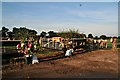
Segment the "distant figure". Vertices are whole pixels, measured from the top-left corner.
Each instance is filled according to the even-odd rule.
[[[65,54],[67,50],[66,45],[64,45],[64,47],[62,49],[64,53]]]
[[[19,49],[21,48],[21,44],[17,44],[16,48]]]
[[[72,48],[73,47],[68,47],[68,51],[67,49],[65,56],[69,56],[67,57],[71,56],[74,51]]]
[[[37,56],[33,54],[32,60],[32,64],[39,63]]]
[[[35,42],[28,42],[28,49],[30,56],[31,54],[32,62],[31,61],[32,64],[39,63],[37,56],[34,54],[36,51],[37,45],[36,47],[37,43]]]
[[[89,51],[93,50],[93,45],[94,41],[93,38],[87,38],[86,42],[87,40],[88,49]]]
[[[114,50],[117,46],[117,39],[115,38],[111,38],[111,40],[110,40],[112,43],[112,47]]]

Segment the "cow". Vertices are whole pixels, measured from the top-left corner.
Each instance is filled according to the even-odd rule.
[[[108,43],[107,45],[108,41],[106,40],[100,39],[98,40],[97,40],[99,44],[99,48],[108,48]]]
[[[87,49],[91,51],[92,49],[93,51],[93,45],[94,39],[92,38],[87,38],[86,41],[87,45]]]

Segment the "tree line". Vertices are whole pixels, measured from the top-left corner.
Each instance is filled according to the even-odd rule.
[[[0,34],[2,35],[2,39],[8,39],[9,38],[11,40],[16,39],[14,40],[27,39],[29,38],[36,39],[39,37],[49,37],[47,38],[56,37],[71,38],[88,38],[86,37],[90,38],[94,38],[97,39],[101,38],[104,39],[108,39],[112,37],[108,37],[105,35],[101,35],[100,37],[96,36],[95,37],[91,34],[87,34],[89,35],[87,37],[86,34],[81,33],[80,34],[78,30],[69,29],[68,31],[63,31],[59,32],[51,31],[47,32],[43,31],[37,35],[37,31],[30,29],[29,29],[25,27],[16,28],[15,26],[12,30],[11,32],[8,28],[7,28],[3,26],[2,29],[1,31],[0,29]]]
[[[20,40],[21,39],[31,37],[36,37],[37,32],[34,30],[25,28],[25,27],[16,28],[15,26],[12,30],[11,32],[8,28],[4,27],[2,27],[2,30],[1,31],[3,39],[8,38],[11,40],[14,39]]]

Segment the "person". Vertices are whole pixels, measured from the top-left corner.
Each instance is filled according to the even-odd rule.
[[[38,46],[37,40],[33,42],[33,46],[34,50],[33,48],[34,52],[37,52],[38,48],[37,50],[37,44]]]
[[[16,48],[17,48],[19,54],[21,51],[21,44],[19,44],[21,43],[17,44]]]
[[[33,44],[32,41],[28,40],[28,43],[26,43],[21,40],[20,44],[19,44],[16,46],[19,53],[23,53],[25,58],[25,63],[27,64],[31,64],[38,63],[38,61],[37,57],[34,53],[36,52],[36,48],[37,48],[36,44]]]
[[[32,59],[32,64],[39,63],[39,62],[37,57],[34,53]]]
[[[25,59],[26,64],[31,64],[32,62],[32,55],[30,49],[26,46],[24,53]]]
[[[33,45],[31,41],[28,41],[28,42],[26,46],[26,53],[25,51],[26,63],[28,64],[32,64],[33,52]]]
[[[21,40],[22,41],[18,44],[17,45],[16,47],[18,51],[18,53],[24,53],[25,45],[25,43]]]
[[[115,38],[113,38],[112,44],[112,48],[115,49],[117,47],[116,42],[117,44],[117,39]]]
[[[18,51],[21,47],[21,44],[17,44],[16,48],[17,48]]]
[[[66,45],[64,45],[64,47],[62,49],[64,54],[65,54],[67,50]]]
[[[65,57],[70,57],[74,51],[72,47],[68,47],[68,50],[66,52]]]
[[[38,59],[35,53],[37,52],[37,41],[34,41],[31,48],[32,48],[32,64],[39,63]]]

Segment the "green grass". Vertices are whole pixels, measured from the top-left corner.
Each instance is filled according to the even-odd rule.
[[[108,47],[112,47],[112,43],[109,42],[108,45]]]
[[[16,49],[16,46],[0,46],[0,48],[7,48],[12,49]]]
[[[110,40],[108,40],[108,47],[112,47],[112,42],[111,44]],[[120,39],[117,39],[117,45],[120,45]]]
[[[118,48],[120,49],[120,39],[117,39],[117,46],[119,46]]]

